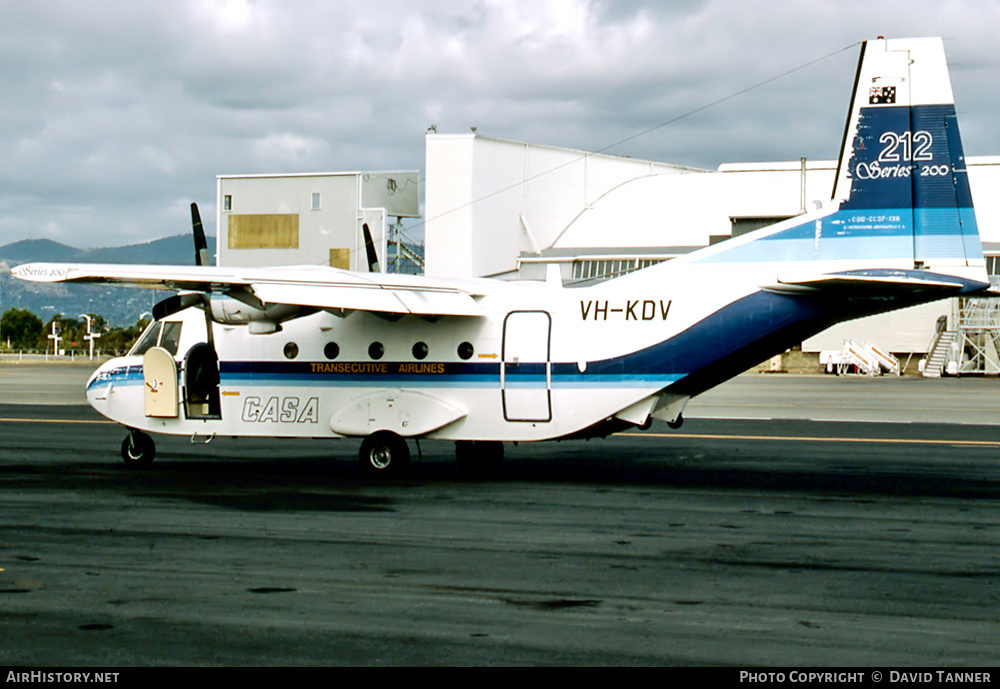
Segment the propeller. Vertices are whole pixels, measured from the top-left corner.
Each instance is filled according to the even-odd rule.
[[[196,203],[191,203],[191,212],[193,229],[195,252],[195,266],[204,266],[209,265],[209,257],[205,235],[199,210]]]
[[[364,237],[367,256],[369,272],[374,273],[379,272],[379,267],[377,255],[372,237],[368,224],[364,223],[362,228]]]
[[[206,300],[204,295],[198,292],[182,292],[162,300],[153,306],[152,312],[154,319],[159,320],[192,306],[204,305]],[[195,253],[195,266],[209,266],[209,257],[207,243],[199,210],[196,203],[191,203],[191,213]]]
[[[230,289],[221,295],[212,296],[209,292],[183,291],[162,300],[153,306],[152,312],[154,319],[160,320],[191,307],[201,307],[205,315],[208,345],[214,349],[213,332],[213,323],[233,325],[248,325],[250,333],[263,334],[281,331],[281,321],[300,316],[300,308],[277,305],[267,306],[255,298],[252,294]],[[191,211],[195,250],[195,266],[210,266],[206,239],[200,214],[196,203],[191,203]],[[371,271],[378,271],[378,264],[368,228],[365,224],[364,229],[367,244]]]

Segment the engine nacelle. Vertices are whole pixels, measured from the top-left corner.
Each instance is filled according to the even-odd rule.
[[[292,305],[278,305],[268,306],[263,309],[254,307],[232,297],[213,295],[209,302],[210,316],[214,322],[225,325],[247,325],[250,334],[265,334],[280,331],[280,323],[295,317],[301,313],[301,307]]]

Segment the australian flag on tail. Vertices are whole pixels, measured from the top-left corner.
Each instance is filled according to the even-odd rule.
[[[872,87],[869,92],[869,104],[873,105],[882,104],[894,104],[896,101],[896,86],[883,86],[881,87]]]

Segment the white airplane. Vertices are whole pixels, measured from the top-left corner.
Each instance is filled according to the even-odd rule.
[[[693,397],[838,322],[950,296],[978,293],[989,288],[942,44],[939,39],[875,40],[863,44],[833,197],[826,207],[646,269],[589,287],[564,288],[558,279],[528,283],[352,273],[325,267],[210,267],[203,255],[193,267],[49,264],[22,265],[11,270],[17,278],[42,282],[88,282],[182,291],[157,305],[156,318],[128,355],[100,366],[86,386],[89,403],[103,415],[129,428],[121,452],[126,464],[147,465],[156,453],[149,433],[197,436],[362,437],[360,459],[366,470],[384,475],[402,470],[409,461],[408,438],[453,439],[462,467],[489,469],[503,458],[503,442],[598,436],[662,419],[677,428],[686,403]]]

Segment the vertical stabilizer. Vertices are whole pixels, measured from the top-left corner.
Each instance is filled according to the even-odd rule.
[[[943,46],[939,38],[868,41],[863,47],[832,200],[840,204],[842,231],[879,238],[883,246],[892,246],[893,258],[911,257],[915,268],[960,265],[983,259]]]
[[[942,41],[936,38],[867,41],[863,44],[838,166],[832,203],[827,207],[721,243],[690,255],[689,262],[716,262],[778,264],[823,262],[823,271],[868,269],[915,270],[925,269],[985,281],[986,273]]]

